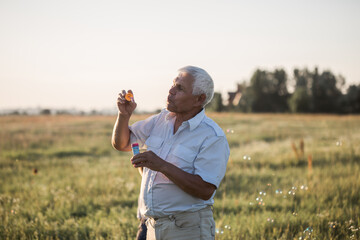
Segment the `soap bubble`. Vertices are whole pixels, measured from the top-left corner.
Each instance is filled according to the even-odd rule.
[[[313,228],[311,227],[307,227],[303,232],[303,234],[300,238],[299,236],[299,240],[302,239],[300,240],[308,239],[312,239],[311,237],[313,230]]]
[[[336,221],[334,222],[330,222],[328,223],[329,225],[330,230],[331,229],[335,229],[337,227],[338,223]]]
[[[232,129],[227,129],[226,132],[229,133],[234,133],[234,130]]]
[[[231,226],[229,225],[225,225],[225,229],[230,230],[231,230]]]
[[[261,206],[265,206],[265,202],[264,201],[261,197],[257,197],[256,200],[258,205]]]
[[[215,229],[216,234],[222,234],[225,232],[220,228],[216,228],[216,231]]]
[[[305,234],[305,238],[307,236],[311,236],[311,235],[313,232],[313,228],[312,227],[308,227],[302,232]]]
[[[243,158],[243,160],[247,160],[250,161],[251,159],[251,157],[247,155],[244,155]]]
[[[297,188],[296,187],[292,187],[288,192],[289,195],[295,195],[296,193]]]

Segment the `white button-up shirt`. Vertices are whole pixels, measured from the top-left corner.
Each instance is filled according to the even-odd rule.
[[[138,142],[141,148],[146,145],[148,151],[152,151],[158,156],[164,160],[191,174],[198,175],[205,181],[214,185],[218,188],[221,181],[225,174],[226,167],[230,152],[228,143],[225,135],[222,129],[212,120],[205,115],[205,109],[190,120],[183,122],[175,134],[174,133],[175,116],[167,110],[164,109],[161,113],[152,116],[142,121],[137,122],[130,126],[131,136],[131,143]],[[209,205],[213,205],[215,192],[209,200],[203,200],[190,195],[182,190],[163,174],[144,167],[141,185],[139,200],[139,206],[140,214],[150,217],[160,217],[186,211],[197,211]]]

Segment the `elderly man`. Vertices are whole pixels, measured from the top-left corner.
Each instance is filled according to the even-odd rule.
[[[120,151],[130,151],[132,143],[137,142],[140,146],[147,145],[147,151],[134,156],[131,160],[134,167],[143,169],[141,187],[139,198],[139,208],[141,215],[147,216],[147,239],[215,239],[215,223],[213,218],[212,207],[216,190],[225,174],[227,162],[230,154],[228,143],[225,135],[221,128],[212,120],[205,115],[204,106],[212,100],[214,89],[213,81],[207,72],[200,68],[191,66],[179,69],[179,74],[174,80],[167,99],[167,108],[158,114],[128,126],[130,117],[136,107],[136,103],[125,99],[125,90],[120,94],[117,101],[119,112],[117,120],[114,127],[112,141],[113,147]]]

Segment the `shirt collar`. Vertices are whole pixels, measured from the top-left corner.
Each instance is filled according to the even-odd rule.
[[[205,109],[201,109],[203,110],[197,114],[197,115],[192,118],[188,120],[190,128],[190,131],[192,131],[196,128],[197,128],[204,118],[205,116]]]
[[[191,132],[192,131],[196,128],[197,128],[204,118],[205,116],[205,109],[203,108],[199,113],[192,118],[187,121],[185,121],[189,124],[189,128]],[[175,117],[175,114],[170,112],[168,112],[166,116],[166,120],[169,120]]]

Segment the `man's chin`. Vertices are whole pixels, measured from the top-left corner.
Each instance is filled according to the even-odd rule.
[[[173,107],[170,103],[167,103],[166,109],[170,112],[174,112],[175,109]]]

